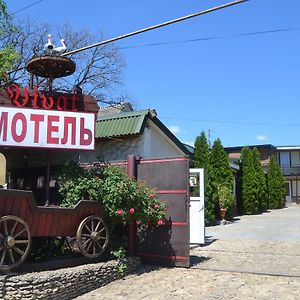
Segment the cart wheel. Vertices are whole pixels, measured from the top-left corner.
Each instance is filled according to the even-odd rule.
[[[6,271],[11,270],[15,268],[21,264],[26,258],[29,253],[31,245],[31,235],[28,224],[20,218],[15,216],[11,215],[0,217],[0,271]]]
[[[89,258],[96,258],[100,256],[104,251],[107,247],[109,238],[108,229],[106,225],[100,217],[93,215],[84,219],[80,224],[77,231],[77,240],[78,246],[80,250],[83,255]]]

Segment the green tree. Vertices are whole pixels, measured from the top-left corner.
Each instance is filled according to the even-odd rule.
[[[269,208],[273,209],[276,208],[280,208],[284,207],[285,203],[285,187],[284,178],[281,170],[279,166],[275,160],[274,157],[271,157],[270,163],[268,171],[268,192]]]
[[[219,208],[218,199],[218,186],[224,186],[230,190],[231,196],[230,201],[227,201],[226,210],[227,208],[226,218],[231,220],[232,216],[233,197],[232,193],[233,189],[233,175],[230,166],[228,156],[219,138],[214,143],[212,148],[211,155],[211,174],[213,194],[213,199]]]
[[[215,207],[215,202],[213,201],[212,194],[211,177],[210,154],[208,142],[205,135],[203,130],[200,135],[201,136],[197,136],[194,145],[195,145],[195,149],[194,166],[197,168],[204,168],[204,183],[205,205],[205,221],[206,225],[210,225],[214,224],[216,220]]]
[[[252,161],[255,174],[254,179],[255,177],[256,187],[256,197],[259,204],[259,209],[261,210],[265,210],[268,208],[267,189],[266,177],[264,171],[262,167],[260,158],[260,154],[257,148],[252,149]]]
[[[241,156],[241,173],[240,181],[241,193],[242,199],[243,213],[249,214],[253,214],[259,212],[259,201],[257,196],[258,192],[257,184],[255,176],[256,176],[253,161],[253,154],[251,150],[247,147],[242,149]]]
[[[197,168],[204,168],[210,165],[210,153],[207,139],[203,130],[200,135],[201,136],[197,136],[194,144],[195,148],[194,157],[194,166]]]
[[[2,42],[6,31],[6,28],[11,27],[12,27],[10,20],[11,20],[6,8],[6,4],[4,1],[0,0],[0,82],[4,79],[5,79],[7,71],[9,71],[18,57],[17,53],[16,52],[11,45],[7,45],[3,46]]]

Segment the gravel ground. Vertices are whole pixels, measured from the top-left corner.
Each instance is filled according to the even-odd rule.
[[[280,210],[274,210],[264,214],[252,216],[243,216],[238,218],[231,224],[211,227],[207,228],[206,232],[208,244],[204,246],[191,248],[191,268],[187,269],[181,268],[161,268],[153,266],[143,266],[137,273],[115,282],[77,298],[81,299],[240,299],[300,299],[300,208],[296,206]]]

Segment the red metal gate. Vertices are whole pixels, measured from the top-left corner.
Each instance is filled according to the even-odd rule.
[[[136,254],[142,258],[143,263],[148,263],[162,265],[169,265],[174,266],[189,267],[190,263],[189,248],[189,191],[188,187],[189,169],[189,158],[172,158],[168,159],[140,160],[137,165],[137,179],[145,181],[146,185],[155,189],[157,194],[160,199],[166,202],[168,207],[166,217],[167,221],[165,225],[159,226],[153,226],[139,225],[137,229],[136,246]]]

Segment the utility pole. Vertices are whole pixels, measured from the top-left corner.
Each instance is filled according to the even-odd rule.
[[[66,56],[70,55],[86,50],[106,44],[129,37],[149,31],[166,26],[179,22],[195,17],[228,7],[249,1],[250,0],[236,0],[231,2],[221,5],[192,14],[175,19],[162,23],[149,27],[142,29],[126,34],[113,38],[103,41],[90,45],[77,49],[67,52],[61,55],[62,56]]]
[[[212,130],[210,129],[208,129],[208,141],[209,149],[211,149],[211,134]]]

